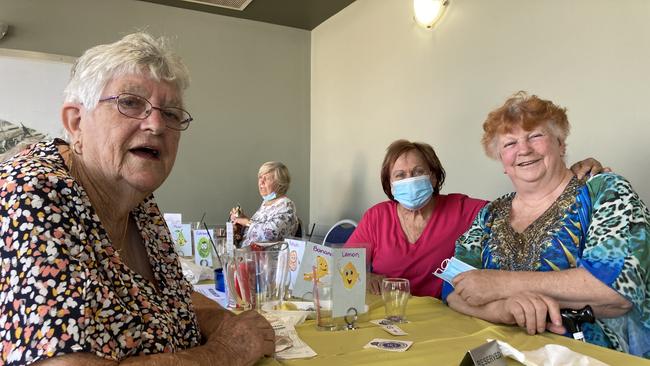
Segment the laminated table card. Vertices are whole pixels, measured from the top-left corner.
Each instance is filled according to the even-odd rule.
[[[213,235],[212,231],[209,234],[208,230],[193,230],[193,240],[195,248],[195,262],[201,266],[212,267],[212,249],[210,239]]]
[[[328,247],[310,242],[306,242],[304,248],[304,252],[296,277],[292,292],[292,297],[303,298],[310,300],[313,299],[314,280],[319,283],[330,283],[331,277],[331,273],[332,249]]]
[[[332,277],[332,317],[355,315],[361,314],[365,312],[366,274],[365,248],[338,248],[332,250],[332,266],[334,273]]]
[[[169,227],[176,251],[180,256],[192,257],[191,224],[184,224],[172,223]]]
[[[232,222],[227,222],[226,225],[226,252],[230,254],[234,252],[235,245],[234,247],[234,226]]]
[[[303,260],[303,256],[305,251],[306,241],[295,239],[285,239],[289,246],[289,261],[288,265],[289,283],[289,290],[293,291],[294,286],[298,277],[300,266]]]
[[[172,225],[180,225],[182,222],[182,214],[178,213],[164,213],[163,215],[164,219],[169,227],[171,228]]]
[[[315,282],[324,287],[331,287],[331,301],[332,317],[339,317],[362,314],[366,311],[365,306],[366,276],[365,248],[330,248],[322,245],[306,242],[302,259],[297,275],[295,284],[291,296],[309,299],[313,299],[314,286]]]

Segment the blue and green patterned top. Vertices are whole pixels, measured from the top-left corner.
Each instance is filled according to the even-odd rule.
[[[514,193],[503,196],[485,206],[475,219],[472,226],[456,243],[455,257],[477,268],[516,271],[558,271],[575,267],[583,268],[626,298],[633,304],[633,309],[623,316],[609,319],[597,319],[595,324],[583,324],[583,333],[588,342],[608,347],[639,356],[650,358],[650,213],[647,207],[624,178],[611,172],[597,175],[584,182],[573,179],[555,203],[522,233],[516,232],[510,225],[510,211]],[[444,297],[454,289],[447,283],[443,292]]]

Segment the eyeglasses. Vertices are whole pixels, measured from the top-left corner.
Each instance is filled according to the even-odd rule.
[[[193,119],[189,113],[183,109],[175,107],[155,107],[145,98],[134,94],[126,93],[122,93],[117,95],[104,98],[98,102],[115,101],[118,111],[124,116],[141,120],[148,118],[155,109],[159,111],[162,118],[168,128],[180,131],[186,130]]]

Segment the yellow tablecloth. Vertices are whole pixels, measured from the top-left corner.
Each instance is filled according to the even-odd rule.
[[[512,326],[499,326],[474,318],[460,314],[450,309],[439,300],[427,297],[412,297],[409,301],[407,309],[407,317],[410,322],[399,326],[409,335],[399,337],[393,336],[367,321],[384,318],[384,310],[380,300],[373,296],[368,296],[370,312],[362,317],[357,330],[330,332],[316,330],[314,321],[309,321],[297,327],[298,335],[317,352],[318,356],[308,359],[280,361],[283,365],[323,365],[332,366],[355,365],[458,365],[466,351],[485,343],[487,338],[503,340],[522,351],[537,349],[547,344],[559,344],[578,352],[612,365],[650,365],[650,360],[643,359],[550,333],[540,335],[530,336],[522,329]],[[392,352],[373,349],[364,349],[363,346],[373,338],[399,339],[414,341],[410,349],[405,352]],[[267,359],[258,363],[264,365],[278,364],[277,360]],[[508,365],[519,365],[515,361],[509,360]]]

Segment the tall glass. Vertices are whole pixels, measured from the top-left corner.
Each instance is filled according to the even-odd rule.
[[[243,309],[243,303],[239,284],[237,278],[237,264],[238,260],[235,253],[226,253],[221,257],[224,266],[223,271],[226,290],[227,303],[227,307],[231,309]]]
[[[254,289],[255,291],[255,307],[257,310],[266,309],[279,309],[284,298],[288,273],[288,263],[289,255],[288,244],[282,243],[281,245],[266,249],[262,251],[251,251],[249,255],[255,269]]]
[[[386,319],[395,323],[401,323],[406,321],[406,314],[405,316],[407,302],[410,296],[410,284],[408,279],[400,278],[386,278],[382,280],[382,289],[381,287],[382,298],[384,302],[386,313]]]
[[[229,307],[246,310],[250,309],[267,310],[279,308],[284,297],[288,272],[288,245],[284,244],[259,251],[250,250],[250,248],[236,249],[232,257],[227,260],[227,277],[226,281],[229,294]],[[233,302],[237,304],[232,306]]]
[[[337,330],[339,327],[332,315],[332,289],[331,280],[323,281],[315,278],[314,283],[313,297],[314,307],[316,314],[316,325],[318,330]]]

